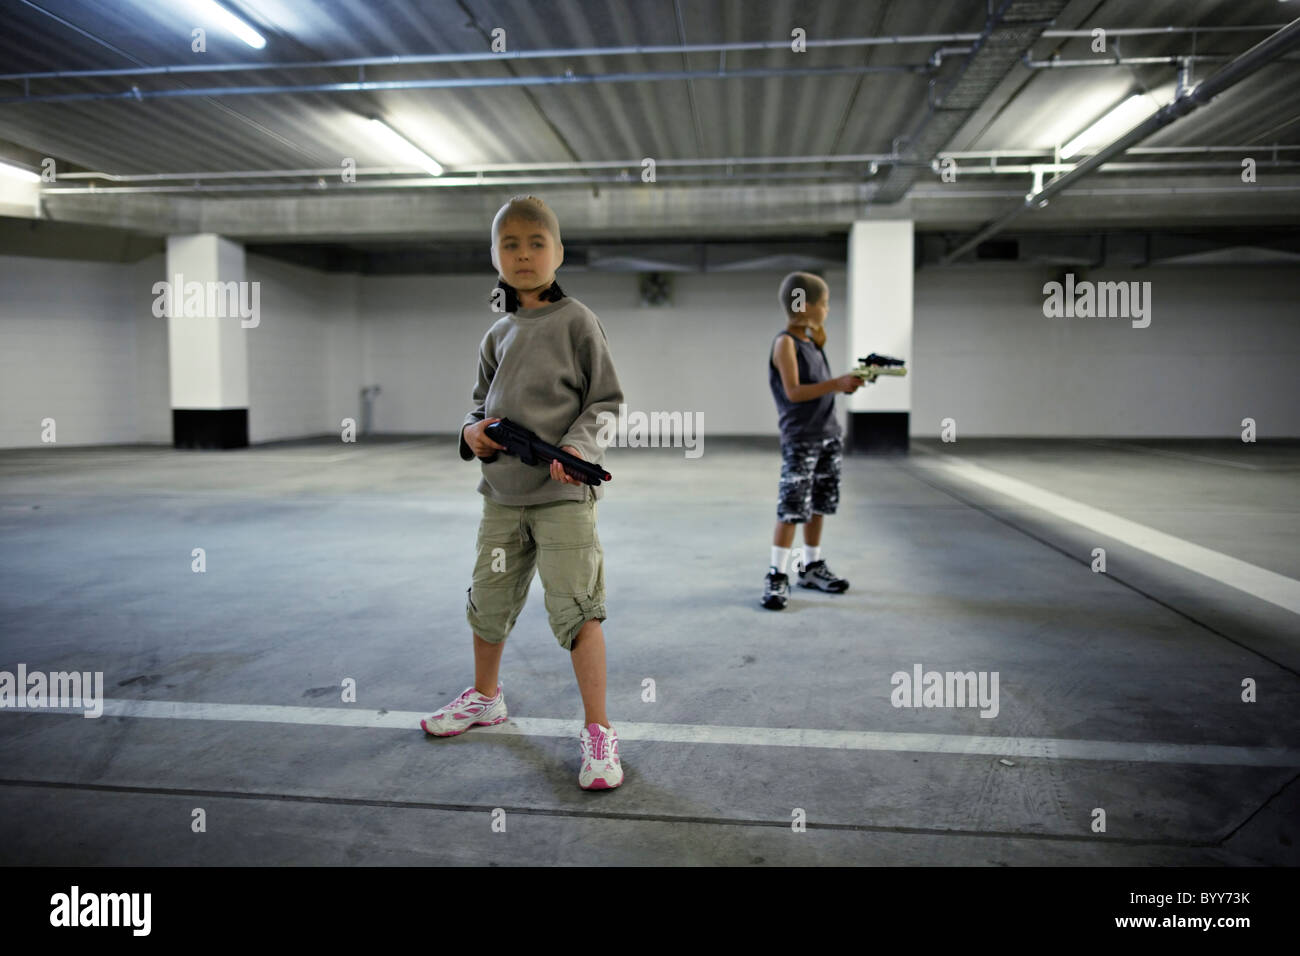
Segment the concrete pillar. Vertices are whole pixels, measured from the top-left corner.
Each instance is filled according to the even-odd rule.
[[[248,447],[249,438],[248,338],[258,323],[258,296],[245,280],[245,255],[243,246],[214,234],[168,236],[166,285],[155,285],[155,314],[159,314],[161,293],[167,294],[170,300],[161,307],[168,320],[170,381],[174,447],[223,448]]]
[[[847,331],[848,354],[844,357],[850,369],[871,351],[907,360],[908,376],[878,378],[875,384],[866,384],[848,399],[848,426],[844,449],[850,452],[907,452],[912,392],[913,267],[913,224],[912,220],[854,221],[849,234],[847,289]]]

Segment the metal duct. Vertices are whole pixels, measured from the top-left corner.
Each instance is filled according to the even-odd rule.
[[[965,64],[907,135],[899,150],[913,153],[921,165],[894,165],[873,196],[871,201],[885,204],[897,202],[907,193],[922,170],[949,141],[1027,52],[1066,5],[1069,0],[1004,0],[999,10],[992,15]]]
[[[1181,96],[1065,174],[1029,196],[1005,215],[987,224],[974,235],[943,258],[942,264],[950,264],[975,246],[1001,231],[1023,213],[1068,188],[1111,159],[1182,117],[1190,113],[1284,54],[1300,42],[1300,17],[1246,51],[1195,87]]]

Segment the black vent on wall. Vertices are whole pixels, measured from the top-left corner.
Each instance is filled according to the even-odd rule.
[[[983,260],[1016,261],[1019,257],[1019,241],[1013,238],[984,241],[976,247],[976,259]]]
[[[651,307],[661,307],[672,306],[672,274],[655,272],[640,274],[639,281],[640,298],[642,306]]]

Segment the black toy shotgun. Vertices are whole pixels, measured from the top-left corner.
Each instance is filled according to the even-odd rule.
[[[559,461],[570,476],[593,486],[612,480],[612,476],[602,468],[542,440],[536,434],[506,418],[502,419],[483,428],[485,435],[505,447],[506,453],[518,457],[524,464],[531,465]],[[499,452],[495,451],[490,457],[480,459],[485,462],[491,462],[497,459]]]

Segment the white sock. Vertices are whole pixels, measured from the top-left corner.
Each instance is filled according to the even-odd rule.
[[[771,566],[775,569],[777,573],[786,574],[788,562],[791,549],[774,546],[772,548],[772,559]]]
[[[805,566],[806,566],[819,560],[820,552],[820,547],[809,546],[805,544],[804,548],[805,556]]]

